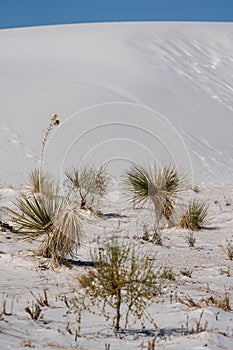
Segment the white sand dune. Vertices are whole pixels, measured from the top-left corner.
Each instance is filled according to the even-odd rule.
[[[232,24],[204,23],[111,23],[105,24],[73,25],[0,30],[1,53],[0,57],[1,137],[1,159],[6,166],[1,168],[0,177],[7,182],[23,182],[19,175],[36,166],[40,150],[41,132],[47,126],[49,114],[56,112],[61,118],[62,124],[53,137],[47,149],[46,158],[49,170],[57,174],[66,167],[82,159],[92,161],[107,162],[114,171],[127,166],[130,161],[146,162],[154,158],[164,161],[172,159],[189,171],[193,168],[195,181],[210,183],[222,183],[231,181],[233,164],[232,118],[233,104],[232,94],[233,90],[233,28]],[[9,125],[14,125],[9,142],[2,141],[9,131]],[[14,136],[15,132],[19,135],[19,139]]]
[[[172,268],[176,279],[158,302],[151,305],[150,311],[161,329],[155,345],[155,349],[212,349],[233,349],[232,311],[227,311],[206,302],[212,297],[221,299],[227,291],[233,309],[233,263],[228,257],[226,251],[227,240],[232,242],[233,221],[232,216],[233,191],[232,187],[233,165],[233,93],[233,24],[205,23],[113,23],[25,28],[0,31],[0,161],[0,181],[6,186],[24,186],[29,171],[39,165],[42,131],[48,126],[50,113],[58,113],[62,124],[56,129],[47,145],[45,155],[46,168],[61,179],[64,169],[81,161],[105,163],[114,176],[112,191],[105,197],[103,212],[111,215],[96,220],[86,226],[84,243],[76,259],[82,261],[71,269],[64,266],[56,270],[45,270],[45,263],[32,255],[39,243],[19,240],[15,233],[0,232],[0,349],[74,349],[103,350],[110,343],[110,350],[130,350],[147,348],[148,342],[154,333],[150,324],[146,324],[147,333],[140,333],[138,323],[134,331],[123,332],[116,338],[110,324],[102,318],[84,312],[81,336],[75,339],[76,315],[66,315],[67,307],[58,297],[62,293],[67,293],[77,286],[76,276],[85,272],[85,262],[89,262],[89,249],[99,241],[108,241],[117,228],[121,217],[121,239],[137,243],[139,249],[156,258],[157,264]],[[119,196],[116,177],[132,162],[147,163],[155,159],[162,162],[172,161],[188,171],[193,182],[202,185],[199,194],[188,189],[185,195],[207,201],[209,205],[209,224],[207,228],[195,233],[196,242],[193,248],[188,247],[187,238],[188,231],[175,228],[162,230],[163,245],[159,246],[141,239],[143,224],[149,220],[142,211],[126,207],[122,210],[122,200]],[[36,298],[29,292],[42,295],[44,287],[48,290],[49,307],[43,307],[43,318],[37,321],[31,320],[29,314],[25,312],[25,307],[31,307]],[[0,189],[0,208],[10,206],[20,190]],[[190,307],[181,302],[188,294],[199,304],[201,308]],[[203,318],[200,323],[203,331],[194,333],[190,330],[196,327],[203,309]],[[5,299],[8,314],[1,315]],[[191,277],[185,276],[185,268],[191,273]],[[1,220],[8,220],[1,212]]]

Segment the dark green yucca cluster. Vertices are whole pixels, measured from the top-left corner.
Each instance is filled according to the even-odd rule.
[[[14,224],[15,229],[20,232],[25,233],[34,237],[46,233],[50,228],[56,216],[58,216],[64,206],[64,200],[59,196],[59,192],[58,188],[54,189],[51,188],[50,193],[42,194],[44,193],[36,193],[26,194],[21,196],[17,198],[15,202],[16,210],[10,210]]]
[[[183,228],[187,229],[196,230],[200,229],[206,223],[206,219],[208,212],[208,205],[204,202],[199,201],[194,199],[190,203],[186,211],[180,220],[180,227]]]
[[[39,255],[50,258],[53,263],[60,262],[66,258],[72,256],[74,252],[79,247],[82,234],[82,225],[80,213],[75,209],[70,206],[69,200],[68,196],[64,197],[60,197],[58,187],[45,194],[43,193],[32,193],[19,197],[15,202],[16,210],[9,210],[11,214],[11,219],[17,232],[25,234],[27,238],[34,239],[39,236],[44,235],[44,238],[38,251]]]
[[[144,166],[133,165],[128,171],[124,179],[124,184],[127,190],[131,193],[133,193],[133,197],[131,199],[134,203],[142,205],[142,206],[148,202],[153,203],[158,219],[163,216],[169,221],[174,210],[175,200],[178,194],[182,189],[183,180],[183,176],[179,174],[175,166],[171,165],[167,165],[159,168],[154,164],[153,166],[143,167]]]

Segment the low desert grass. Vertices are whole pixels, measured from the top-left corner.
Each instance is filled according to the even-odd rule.
[[[186,242],[188,243],[189,247],[194,247],[195,243],[196,243],[196,239],[194,234],[193,232],[189,232],[186,236]]]
[[[181,218],[179,224],[180,227],[186,229],[194,230],[198,230],[202,228],[205,223],[206,225],[206,220],[208,212],[208,205],[204,202],[199,201],[194,199],[190,203],[186,211]]]
[[[227,239],[226,246],[225,250],[228,257],[232,262],[233,258],[233,242],[228,240]]]
[[[212,296],[206,299],[205,298],[205,302],[207,306],[212,305],[218,308],[220,308],[225,311],[230,311],[232,310],[231,307],[229,293],[226,292],[221,295],[215,296],[217,295],[212,295]]]

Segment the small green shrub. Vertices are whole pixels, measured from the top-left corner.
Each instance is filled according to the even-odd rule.
[[[183,216],[181,217],[179,225],[182,228],[186,229],[197,230],[201,229],[206,222],[206,218],[208,213],[208,208],[207,203],[196,200],[192,200]]]
[[[83,276],[79,276],[78,280],[81,285],[83,295],[79,291],[71,300],[71,310],[78,313],[78,319],[81,323],[81,311],[84,309],[94,312],[93,310],[99,310],[100,315],[104,316],[107,321],[112,318],[111,309],[114,313],[113,320],[113,326],[116,331],[120,331],[122,319],[124,322],[124,328],[129,327],[129,316],[140,321],[143,327],[146,319],[153,323],[156,328],[156,324],[150,315],[147,309],[161,291],[162,286],[169,283],[162,277],[161,269],[156,268],[154,260],[150,260],[148,256],[138,254],[135,249],[134,245],[126,243],[120,245],[116,238],[112,238],[107,244],[94,250],[91,254],[94,268],[88,270],[87,274]]]
[[[73,168],[69,170],[66,170],[65,174],[66,178],[65,183],[70,191],[73,193],[78,200],[80,204],[80,208],[85,209],[92,209],[90,210],[98,209],[99,201],[105,194],[107,190],[107,174],[106,170],[102,165],[98,168],[90,165],[83,165],[78,168]]]

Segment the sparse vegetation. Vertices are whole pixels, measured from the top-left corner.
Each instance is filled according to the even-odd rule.
[[[233,242],[228,240],[227,239],[226,246],[226,251],[227,255],[230,260],[233,260]]]
[[[50,174],[49,173],[45,173],[41,171],[41,173],[39,169],[35,169],[29,173],[28,182],[29,187],[32,192],[37,193],[41,192],[45,194],[49,193],[51,190],[53,186],[53,180]]]
[[[229,293],[225,292],[224,294],[218,295],[214,293],[209,297],[202,298],[200,301],[195,301],[192,297],[188,295],[182,297],[177,296],[177,300],[183,304],[189,306],[187,307],[201,308],[204,306],[202,305],[211,306],[209,305],[219,308],[223,309],[225,311],[231,311],[231,309]]]
[[[75,195],[75,199],[78,200],[82,209],[98,210],[99,202],[100,198],[104,196],[107,190],[107,174],[106,169],[101,165],[98,169],[94,166],[88,165],[83,165],[78,168],[73,168],[65,172],[66,178],[65,183],[70,191]]]
[[[44,288],[43,290],[43,294],[38,294],[37,296],[32,292],[31,291],[32,296],[36,299],[37,304],[41,307],[50,307],[49,301],[48,300],[47,289]]]
[[[123,182],[126,190],[132,194],[130,200],[135,204],[145,205],[147,202],[152,203],[156,214],[157,221],[159,222],[163,216],[169,224],[172,225],[172,216],[175,205],[175,201],[179,192],[182,190],[182,186],[184,179],[184,177],[178,173],[177,169],[172,165],[167,165],[160,168],[155,165],[151,166],[145,167],[142,166],[134,165],[128,170]]]
[[[31,319],[36,320],[40,319],[42,316],[41,311],[42,313],[42,310],[38,303],[34,304],[32,301],[32,305],[31,308],[27,307],[25,308],[25,312],[26,312],[30,315]]]
[[[194,300],[191,296],[187,295],[182,296],[182,297],[177,295],[177,301],[178,301],[183,304],[191,308],[202,308],[202,307],[201,303]]]
[[[219,269],[219,270],[220,275],[226,275],[228,277],[232,276],[231,275],[231,271],[229,265],[228,267],[222,268]]]
[[[225,292],[224,294],[218,296],[214,295],[206,299],[205,300],[206,305],[213,305],[218,308],[220,308],[225,311],[231,311],[231,309],[229,293]]]
[[[65,332],[74,337],[75,343],[80,335],[82,316],[83,310],[92,313],[110,322],[116,335],[122,334],[140,323],[143,330],[146,324],[151,323],[153,327],[153,332],[147,334],[154,335],[154,327],[156,331],[153,340],[148,342],[148,349],[154,349],[156,339],[159,335],[160,331],[148,308],[154,302],[158,301],[161,293],[163,301],[169,294],[166,287],[171,284],[174,288],[170,294],[170,302],[175,294],[175,300],[191,308],[200,308],[211,305],[226,311],[231,311],[230,297],[229,292],[219,296],[215,293],[209,294],[206,298],[196,300],[191,296],[187,295],[177,296],[176,276],[173,269],[168,267],[158,267],[153,256],[140,252],[134,244],[127,242],[125,236],[117,239],[114,235],[106,244],[102,244],[99,236],[97,248],[90,252],[91,260],[85,272],[77,277],[78,288],[67,294],[57,297],[63,299],[67,308],[67,313],[74,313],[78,324],[73,330],[73,319],[68,319]],[[68,264],[68,259],[73,258],[81,243],[82,233],[82,219],[84,211],[78,209],[88,209],[98,213],[100,199],[106,194],[108,181],[107,170],[101,166],[97,168],[88,164],[65,171],[65,184],[69,194],[61,196],[59,190],[50,176],[42,171],[45,146],[53,127],[59,124],[58,115],[53,115],[43,138],[40,168],[30,172],[29,179],[30,191],[23,191],[15,202],[15,210],[9,209],[14,227],[0,222],[2,228],[10,227],[9,231],[21,233],[20,237],[33,240],[40,237],[40,245],[36,252],[40,256],[47,258],[52,267],[64,263]],[[133,165],[124,178],[124,185],[130,195],[130,199],[133,204],[145,209],[148,214],[143,227],[143,234],[140,238],[158,245],[163,245],[162,229],[166,223],[170,226],[174,225],[174,221],[179,194],[183,189],[184,177],[179,174],[175,166],[169,165],[161,167],[154,166],[144,167]],[[178,226],[192,231],[186,234],[186,241],[190,247],[194,247],[196,239],[193,231],[202,228],[206,221],[208,209],[207,203],[192,199]],[[35,300],[24,309],[31,319],[37,321],[43,319],[42,309],[51,307],[45,288],[42,294],[35,295],[31,292]],[[180,330],[185,334],[199,333],[207,329],[207,322],[203,322],[203,309],[198,317],[192,325],[187,315],[186,328]],[[0,313],[0,321],[9,322],[5,316],[12,315],[6,311],[6,302],[4,299],[2,309]],[[229,259],[233,261],[233,244],[228,240],[226,250]],[[184,268],[179,271],[182,276],[192,278],[192,270]],[[167,248],[171,248],[173,240],[166,234]],[[225,197],[225,206],[230,206],[232,202]],[[230,268],[220,273],[230,276]],[[192,190],[198,194],[200,189],[196,185]],[[110,350],[110,343],[105,343],[105,348]],[[144,243],[143,248],[148,245],[140,239],[140,243]],[[43,267],[47,264],[47,260],[43,260]],[[178,279],[184,283],[186,279]],[[148,210],[147,203],[151,205]]]
[[[193,232],[189,232],[186,236],[186,242],[188,243],[189,247],[194,247],[195,243],[196,243],[196,239],[194,234]]]
[[[161,231],[158,227],[154,226],[152,233],[152,242],[157,245],[162,246],[163,244],[162,232]]]
[[[118,332],[121,328],[121,322],[124,318],[124,328],[129,327],[129,316],[134,317],[135,321],[139,319],[143,327],[146,319],[150,321],[157,328],[156,324],[150,315],[147,309],[149,305],[161,291],[161,287],[165,285],[165,279],[163,278],[161,269],[156,268],[155,263],[146,256],[142,255],[135,251],[135,247],[131,244],[120,245],[115,237],[111,241],[102,247],[99,247],[91,253],[94,269],[89,269],[87,275],[79,276],[78,279],[84,293],[82,297],[79,292],[71,301],[72,309],[79,314],[78,318],[81,323],[81,313],[83,306],[91,312],[98,309],[100,313],[107,321],[112,318],[110,310],[114,310],[113,327]],[[83,297],[83,303],[79,304]]]
[[[206,218],[208,213],[208,207],[206,203],[193,199],[190,203],[186,211],[182,217],[181,217],[179,225],[181,228],[193,230],[197,230],[201,229],[206,222]]]
[[[41,294],[38,294],[38,296],[34,295],[34,294],[32,291],[31,293],[33,297],[34,297],[36,301],[32,301],[32,305],[30,309],[30,307],[26,307],[24,310],[30,315],[31,319],[36,320],[43,318],[42,311],[43,308],[46,307],[50,307],[49,300],[48,302],[47,290],[45,289],[44,288],[42,296]]]
[[[189,269],[185,268],[181,270],[180,271],[180,272],[182,275],[187,277],[192,278],[192,273],[193,271]]]
[[[4,294],[3,293],[2,300],[2,305],[0,311],[0,321],[4,319],[4,316],[8,316],[12,315],[13,311],[13,308],[14,300],[12,297],[10,305],[10,309],[8,312],[7,304],[7,300]]]
[[[27,238],[34,239],[44,234],[44,238],[36,254],[49,259],[52,265],[61,264],[66,258],[71,258],[79,246],[82,235],[82,225],[81,214],[77,209],[73,207],[68,195],[64,197],[60,195],[58,186],[54,186],[51,177],[47,174],[42,172],[43,161],[45,146],[53,127],[59,125],[59,121],[55,113],[50,119],[50,123],[44,134],[41,153],[40,165],[39,169],[34,170],[29,176],[29,182],[33,190],[32,193],[26,193],[17,198],[15,202],[16,210],[9,209],[15,230],[19,233],[25,234]]]
[[[204,310],[201,310],[200,314],[198,319],[196,319],[194,325],[190,324],[191,323],[189,319],[189,315],[187,315],[187,319],[186,321],[185,328],[182,324],[181,334],[183,335],[194,334],[198,334],[202,332],[206,331],[208,324],[208,323],[206,320],[203,325],[202,323],[202,319],[204,314]],[[195,320],[191,320],[193,324],[193,322]]]
[[[175,281],[176,278],[175,277],[174,270],[173,272],[172,268],[166,268],[166,266],[163,270],[162,275],[161,274],[162,278],[163,278],[170,281]]]
[[[75,208],[72,207],[68,196],[62,198],[59,194],[59,189],[57,188],[46,194],[41,193],[37,194],[33,193],[29,196],[24,195],[24,196],[18,198],[15,203],[17,210],[9,210],[11,214],[11,219],[14,224],[14,228],[19,232],[25,234],[30,239],[34,239],[41,235],[45,235],[44,239],[41,244],[37,253],[42,256],[47,258],[51,258],[51,263],[54,264],[61,263],[64,259],[72,257],[73,254],[79,246],[82,235],[82,221],[80,212]]]

